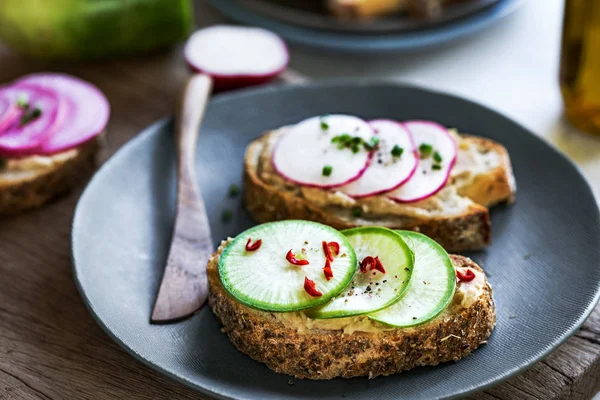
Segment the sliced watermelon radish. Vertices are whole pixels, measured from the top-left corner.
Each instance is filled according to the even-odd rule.
[[[71,149],[84,143],[103,132],[107,125],[110,113],[110,107],[108,101],[102,92],[95,86],[78,78],[63,74],[45,73],[29,75],[16,82],[16,86],[29,85],[35,85],[51,91],[65,99],[66,109],[64,121],[59,130],[48,136],[36,149],[37,154],[51,154]]]
[[[426,121],[408,121],[403,124],[411,133],[419,155],[419,163],[415,174],[403,185],[392,192],[388,193],[388,197],[399,202],[415,202],[429,197],[435,194],[444,187],[450,175],[451,170],[456,160],[457,152],[456,142],[446,128],[434,122]]]
[[[395,189],[409,180],[417,169],[418,159],[412,137],[409,131],[398,122],[390,120],[374,120],[369,123],[375,132],[379,141],[374,153],[373,158],[369,166],[361,177],[353,182],[338,189],[343,192],[355,198],[360,198],[385,193]]]
[[[273,165],[277,172],[289,180],[301,185],[325,188],[331,188],[345,185],[358,179],[368,167],[371,157],[371,152],[363,145],[370,142],[374,136],[374,132],[368,123],[356,117],[347,115],[327,115],[307,119],[289,128],[282,136],[276,145],[273,156]]]
[[[20,111],[14,98],[7,93],[6,88],[2,88],[4,89],[0,89],[0,133],[1,133],[14,123],[18,117],[20,113]]]
[[[64,100],[53,91],[34,84],[22,82],[3,89],[6,96],[15,100],[22,99],[27,105],[27,109],[20,112],[21,117],[16,120],[0,134],[0,154],[9,157],[16,157],[36,154],[43,141],[59,130],[66,116],[66,105]]]
[[[278,36],[272,32],[261,28],[223,25],[218,25],[196,31],[191,35],[184,49],[184,55],[188,64],[192,69],[213,76],[215,89],[228,89],[259,84],[270,80],[278,75],[286,68],[289,61],[289,54],[285,42]]]

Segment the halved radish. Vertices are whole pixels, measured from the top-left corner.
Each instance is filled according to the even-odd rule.
[[[58,131],[48,136],[46,140],[37,147],[36,152],[40,154],[51,154],[67,150],[83,144],[104,131],[109,119],[110,109],[108,101],[102,92],[95,86],[78,78],[64,74],[44,73],[28,75],[17,82],[17,86],[30,84],[42,87],[61,96],[66,101],[66,110],[64,122]]]
[[[426,121],[408,121],[403,124],[411,133],[419,155],[419,163],[415,174],[403,185],[388,194],[391,199],[400,202],[415,202],[429,197],[435,194],[445,186],[457,156],[457,149],[455,141],[446,128],[434,122]]]
[[[19,108],[15,99],[7,93],[5,89],[0,89],[0,133],[7,129],[11,125],[15,122],[18,117],[20,113]]]
[[[369,166],[361,177],[353,182],[338,189],[343,192],[355,198],[360,198],[380,194],[394,190],[409,180],[417,169],[418,159],[415,150],[415,146],[410,132],[398,122],[390,120],[374,120],[369,123],[375,132],[379,142]]]
[[[258,84],[265,82],[277,76],[286,68],[289,61],[289,54],[284,41],[273,32],[260,28],[223,25],[218,25],[196,31],[189,39],[184,50],[184,56],[189,66],[195,70],[213,76],[215,89],[227,89]]]
[[[66,115],[66,104],[62,98],[52,91],[31,83],[18,83],[3,90],[7,97],[14,99],[23,99],[27,105],[27,109],[22,112],[22,116],[15,121],[0,134],[0,154],[9,157],[15,157],[36,154],[40,145],[60,128]]]
[[[365,148],[364,144],[370,142],[374,136],[374,132],[368,123],[356,117],[347,115],[326,115],[328,116],[315,117],[302,121],[288,129],[279,140],[275,148],[273,156],[273,164],[278,173],[288,179],[300,185],[325,188],[331,188],[344,185],[358,179],[368,167],[371,156],[370,151]]]

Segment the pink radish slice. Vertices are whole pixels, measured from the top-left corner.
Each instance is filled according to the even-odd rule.
[[[7,95],[5,89],[0,89],[0,134],[15,122],[19,116],[20,112],[18,107],[16,101]]]
[[[451,170],[456,160],[457,152],[456,142],[446,128],[434,122],[426,121],[408,121],[403,124],[411,133],[418,152],[422,145],[428,146],[432,146],[432,151],[430,155],[426,157],[420,156],[418,166],[414,175],[403,185],[387,195],[392,199],[399,202],[415,202],[429,197],[435,194],[444,187],[450,175]],[[441,157],[441,162],[435,161],[434,154],[436,151]],[[435,165],[439,165],[439,169],[435,169]]]
[[[25,112],[31,112],[36,108],[41,111],[40,116],[23,125],[21,122],[21,118],[17,118],[11,125],[0,134],[0,152],[3,156],[14,157],[24,156],[36,154],[39,147],[46,139],[60,129],[66,114],[66,105],[63,99],[52,91],[36,85],[28,83],[18,83],[4,89],[5,94],[9,97],[15,99],[25,98],[29,106],[29,111],[21,111],[20,116]]]
[[[372,154],[361,145],[356,153],[349,148],[338,148],[338,144],[331,142],[334,137],[344,134],[360,138],[367,143],[374,135],[372,128],[364,121],[356,117],[347,115],[329,115],[320,117],[315,117],[302,121],[288,129],[281,137],[276,145],[273,156],[273,165],[277,172],[289,180],[301,185],[325,188],[331,188],[347,184],[359,178],[367,168]],[[329,174],[324,169],[330,169]]]
[[[279,36],[265,29],[249,27],[222,25],[218,25],[196,31],[190,36],[184,50],[184,55],[188,64],[192,69],[213,76],[215,89],[228,89],[259,84],[270,80],[278,75],[286,68],[289,61],[289,54],[285,43]]]
[[[343,192],[355,198],[360,198],[380,194],[394,190],[409,180],[417,169],[418,158],[415,152],[416,149],[410,132],[398,122],[389,120],[374,120],[369,123],[380,140],[370,165],[359,179],[338,189]],[[395,145],[402,149],[402,155],[398,157],[391,155]]]
[[[66,113],[65,120],[60,130],[46,139],[37,149],[39,154],[51,154],[67,150],[81,145],[104,131],[109,120],[110,108],[108,101],[102,92],[94,85],[75,77],[62,74],[47,73],[29,75],[21,79],[17,84],[35,84],[53,91],[65,99],[66,103]]]

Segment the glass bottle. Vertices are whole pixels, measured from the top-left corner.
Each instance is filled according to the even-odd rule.
[[[575,126],[583,131],[600,135],[600,0],[565,0],[565,6],[561,50],[560,85],[567,118]]]

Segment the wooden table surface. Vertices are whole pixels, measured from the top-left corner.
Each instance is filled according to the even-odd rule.
[[[80,190],[42,209],[0,221],[0,399],[206,399],[202,395],[158,374],[136,361],[111,340],[95,322],[86,309],[73,282],[69,252],[70,223]],[[0,85],[26,73],[48,70],[72,73],[94,83],[104,91],[112,106],[107,148],[102,156],[103,161],[150,123],[170,113],[177,90],[187,75],[180,48],[136,59],[88,64],[52,64],[22,59],[0,46]],[[589,398],[600,389],[600,308],[597,308],[581,330],[548,357],[524,373],[473,397],[479,399],[522,399]],[[219,19],[202,4],[197,11],[202,22]],[[300,54],[304,61],[310,56]],[[578,142],[591,140],[578,138]]]

